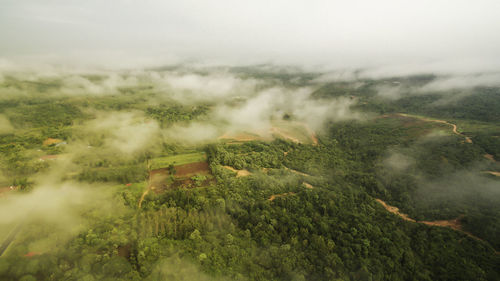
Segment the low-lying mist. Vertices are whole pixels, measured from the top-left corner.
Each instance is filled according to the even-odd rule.
[[[326,121],[336,121],[354,119],[362,119],[362,114],[351,109],[357,102],[345,96],[327,100],[315,100],[311,95],[319,85],[295,86],[288,85],[279,78],[256,78],[244,73],[234,73],[227,67],[175,68],[171,70],[103,71],[77,73],[75,70],[69,71],[63,68],[53,68],[47,74],[38,68],[28,69],[11,67],[4,69],[2,74],[6,77],[0,90],[4,99],[11,100],[22,97],[37,97],[66,100],[92,98],[111,98],[119,101],[122,97],[135,99],[136,104],[128,104],[136,109],[127,113],[119,111],[102,113],[95,113],[86,108],[81,110],[95,116],[96,120],[87,122],[84,131],[91,133],[104,130],[113,140],[107,139],[106,147],[130,152],[149,142],[155,134],[161,133],[165,138],[192,143],[213,140],[226,133],[246,132],[269,137],[275,122],[290,121],[301,123],[313,130],[319,130]],[[139,126],[133,119],[137,119],[144,107],[171,106],[196,107],[202,105],[208,106],[209,110],[202,119],[191,122],[180,122],[160,131],[155,120],[148,120]],[[272,68],[265,71],[276,71]],[[278,74],[284,70],[278,69]]]
[[[480,209],[493,209],[500,205],[500,182],[494,176],[490,176],[484,172],[492,168],[496,164],[485,158],[472,148],[473,144],[463,143],[457,138],[441,131],[432,131],[414,140],[410,146],[396,146],[389,149],[378,165],[378,174],[381,180],[391,193],[390,198],[410,209],[413,215],[418,214],[416,218],[421,220],[425,218],[429,220],[444,219],[453,219],[460,215],[471,214]]]

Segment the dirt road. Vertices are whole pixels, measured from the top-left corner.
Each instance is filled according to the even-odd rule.
[[[380,199],[374,199],[378,202],[388,211],[392,213],[397,215],[403,219],[411,222],[425,224],[431,226],[447,227],[452,229],[463,233],[474,239],[484,241],[484,240],[468,232],[463,230],[460,221],[461,217],[456,218],[451,220],[426,221],[417,221],[411,218],[407,215],[403,213],[399,212],[398,208],[387,204],[387,203]]]
[[[147,191],[142,192],[144,193],[142,194],[138,204],[138,208],[140,209],[142,205],[142,203],[145,197],[149,192],[150,188],[149,190],[149,186],[146,190]]]
[[[272,201],[279,197],[283,197],[291,195],[295,195],[297,193],[293,192],[287,192],[289,193],[277,194],[271,195],[269,199],[268,200],[268,201]]]
[[[383,205],[384,208],[388,211],[399,216],[400,217],[405,220],[413,222],[415,222],[417,221],[411,218],[406,214],[399,212],[399,208],[392,206],[389,205],[385,202],[380,199],[374,199],[378,202]]]
[[[464,137],[466,143],[472,143],[472,140],[468,137],[457,131],[457,125],[452,123],[450,123],[444,120],[432,119],[424,117],[413,115],[401,113],[395,114],[397,115],[405,117],[407,117],[414,118],[422,120],[422,121],[439,123],[448,125],[452,127],[452,131],[453,133],[462,137]]]
[[[484,171],[484,173],[486,173],[490,174],[494,176],[500,177],[500,172],[494,171]]]

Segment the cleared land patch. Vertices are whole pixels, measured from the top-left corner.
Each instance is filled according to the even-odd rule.
[[[174,166],[174,167],[176,171],[175,176],[178,177],[187,177],[195,175],[208,175],[209,173],[209,167],[208,162],[205,161],[201,162],[197,162],[176,166]]]
[[[496,161],[493,155],[489,154],[484,154],[484,157],[489,160],[495,162],[496,162]]]
[[[207,162],[205,153],[201,152],[182,154],[152,159],[150,165],[151,169],[149,175],[148,185],[146,189],[139,200],[138,206],[140,209],[144,200],[149,191],[153,191],[158,194],[169,188],[184,187],[202,186],[213,182],[213,177],[210,176],[210,170]]]
[[[251,175],[251,171],[250,173],[249,171],[245,169],[241,170],[238,170],[230,166],[223,166],[223,167],[236,173],[236,177],[242,177]]]
[[[64,142],[63,140],[52,138],[48,138],[43,142],[43,146],[48,146],[53,145]]]
[[[150,169],[154,170],[168,167],[171,165],[178,166],[195,162],[201,162],[206,161],[206,156],[204,152],[195,152],[193,153],[181,154],[156,158],[152,159],[150,163]]]
[[[10,192],[15,190],[19,187],[15,186],[8,186],[4,187],[0,187],[0,197],[5,196]]]
[[[218,139],[223,140],[233,140],[239,142],[244,142],[256,140],[267,140],[259,134],[243,132],[239,132],[235,133],[226,132],[226,133],[219,137],[218,138]]]
[[[232,140],[238,142],[244,142],[258,140],[271,140],[274,138],[279,138],[291,141],[297,143],[311,144],[316,145],[318,144],[318,140],[314,131],[305,123],[293,121],[275,121],[271,124],[272,126],[267,130],[259,130],[248,132],[249,131],[239,132],[226,132],[217,139],[224,140]]]

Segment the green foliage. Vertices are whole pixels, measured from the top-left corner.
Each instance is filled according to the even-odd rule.
[[[380,80],[364,80],[358,85],[346,82],[327,84],[312,95],[317,99],[345,97],[359,100],[357,109],[383,113],[408,112],[461,121],[460,129],[472,138],[473,143],[464,143],[462,137],[451,134],[450,126],[396,115],[371,120],[330,123],[319,136],[319,144],[298,144],[282,140],[236,143],[213,143],[203,148],[159,143],[158,148],[133,156],[87,149],[67,161],[38,161],[41,156],[67,153],[68,147],[44,147],[42,142],[49,137],[68,141],[68,146],[78,145],[80,124],[93,118],[88,112],[103,110],[140,111],[166,128],[176,123],[207,118],[211,105],[181,106],[174,103],[150,104],[157,97],[151,85],[118,89],[116,95],[61,97],[49,94],[61,88],[60,81],[24,82],[7,77],[3,85],[33,92],[24,97],[0,99],[0,110],[15,126],[14,132],[0,136],[0,163],[4,185],[14,185],[29,195],[34,182],[51,172],[64,170],[64,179],[96,183],[113,182],[121,185],[106,184],[100,192],[114,192],[112,200],[81,209],[71,209],[81,220],[74,229],[60,229],[65,222],[65,214],[57,214],[55,224],[26,219],[19,226],[21,230],[0,260],[0,280],[359,280],[498,280],[500,276],[499,242],[500,212],[497,179],[486,177],[481,171],[498,169],[497,163],[483,158],[485,153],[492,154],[498,161],[500,148],[496,123],[499,119],[498,88],[474,88],[475,93],[448,104],[442,103],[443,93],[408,94],[413,90],[434,80],[434,75]],[[166,180],[168,188],[154,190],[148,178],[151,169],[168,168],[172,177],[175,166],[208,160],[212,174],[182,179],[190,184],[174,185],[175,179]],[[277,84],[289,87],[309,85],[319,74],[281,71],[242,67],[229,70],[243,77],[265,77],[264,88]],[[482,239],[473,238],[463,232],[406,221],[386,211],[374,198],[381,198],[416,220],[460,219],[465,230]],[[377,87],[395,83],[405,91],[399,99],[387,100],[377,95]],[[407,162],[403,165],[388,164],[392,155],[403,155]],[[249,170],[251,175],[240,177],[222,166]],[[88,137],[89,145],[100,147],[105,142],[99,137]],[[86,77],[92,82],[105,79],[98,75]],[[44,250],[25,255],[37,247]]]
[[[76,118],[81,118],[85,116],[77,107],[72,104],[65,102],[46,102],[48,103],[32,104],[27,104],[17,107],[9,112],[10,118],[15,125],[24,127],[29,126],[39,127],[48,126],[55,128],[62,126],[70,126]]]
[[[125,183],[138,182],[146,179],[148,175],[147,168],[143,165],[130,165],[126,166],[109,167],[89,168],[84,169],[81,173],[78,174],[78,179],[81,181],[95,182],[99,181],[104,182],[114,182]]]
[[[159,121],[163,127],[167,127],[175,122],[184,121],[188,121],[196,119],[204,115],[208,112],[208,106],[196,106],[189,108],[184,107],[180,106],[171,106],[163,105],[156,107],[150,107],[146,108],[145,113],[149,116]]]

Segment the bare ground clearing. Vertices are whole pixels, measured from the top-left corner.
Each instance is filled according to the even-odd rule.
[[[238,170],[230,166],[223,166],[223,167],[236,173],[236,177],[242,177],[251,175],[252,173],[245,169],[241,170]]]

